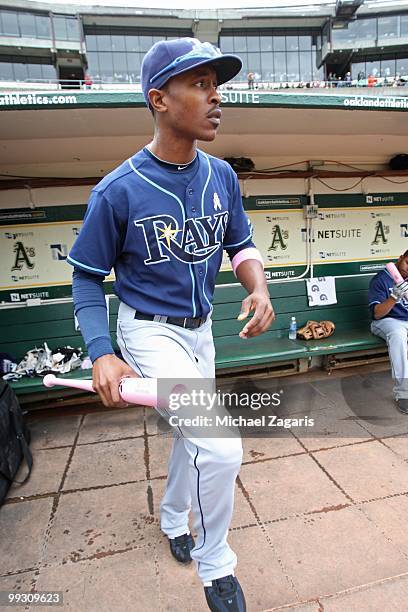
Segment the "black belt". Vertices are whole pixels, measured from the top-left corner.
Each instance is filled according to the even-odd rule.
[[[189,329],[197,329],[207,320],[207,316],[203,317],[190,318],[186,317],[175,317],[160,315],[151,315],[139,312],[135,312],[134,319],[142,320],[146,320],[170,324],[178,326]]]

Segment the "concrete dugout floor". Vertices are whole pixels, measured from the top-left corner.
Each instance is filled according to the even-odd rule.
[[[379,611],[406,610],[408,598],[408,415],[399,414],[392,400],[392,379],[382,365],[335,372],[330,376],[322,372],[261,382],[262,386],[282,387],[291,416],[307,414],[317,422],[312,434],[303,429],[291,430],[270,438],[244,438],[244,461],[236,487],[236,502],[229,540],[238,557],[237,574],[247,595],[248,611],[291,610],[298,612]],[[30,414],[35,467],[29,482],[22,487],[14,486],[0,512],[0,590],[64,591],[64,609],[85,612],[160,612],[208,611],[194,567],[179,566],[170,555],[168,544],[159,527],[159,506],[165,483],[166,466],[172,438],[163,433],[155,411],[141,408],[107,411],[99,404],[52,412]]]

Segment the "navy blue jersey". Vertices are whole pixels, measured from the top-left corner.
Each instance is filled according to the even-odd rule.
[[[370,283],[368,296],[369,300],[369,305],[372,319],[374,320],[374,309],[375,305],[383,302],[390,297],[391,290],[395,283],[390,274],[385,268],[373,278]],[[408,300],[405,298],[401,298],[386,316],[406,321],[408,318]]]
[[[252,245],[252,227],[244,210],[237,177],[229,164],[198,150],[196,161],[182,171],[159,162],[149,151],[143,149],[110,173],[92,190],[82,228],[68,257],[68,262],[76,268],[105,277],[114,268],[116,279],[114,289],[121,301],[143,313],[176,316],[204,316],[210,312],[216,276],[221,265],[223,248],[232,256],[242,248]]]

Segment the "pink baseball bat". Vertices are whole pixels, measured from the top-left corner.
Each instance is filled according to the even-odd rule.
[[[157,379],[149,378],[134,378],[128,377],[121,380],[119,386],[119,392],[123,400],[128,403],[154,407],[158,405],[157,394]],[[76,388],[91,392],[95,392],[92,384],[92,380],[74,379],[58,378],[52,374],[47,374],[43,380],[43,384],[47,387],[52,387],[58,385]]]
[[[393,279],[396,284],[403,282],[404,280],[395,264],[393,262],[389,262],[385,265],[388,272],[389,272]],[[404,297],[408,298],[408,290],[404,295]]]

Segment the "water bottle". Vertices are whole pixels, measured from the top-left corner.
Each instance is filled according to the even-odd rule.
[[[297,333],[297,324],[295,316],[292,316],[291,319],[289,330],[289,339],[294,340],[296,339]]]

